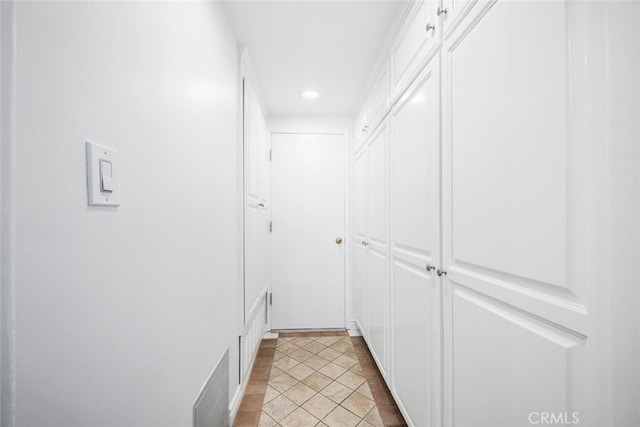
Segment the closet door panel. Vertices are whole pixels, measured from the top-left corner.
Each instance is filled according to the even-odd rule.
[[[368,212],[369,216],[368,225],[368,231],[372,244],[378,245],[378,251],[387,245],[388,233],[388,216],[387,212],[388,208],[387,185],[387,163],[388,159],[387,150],[387,143],[388,127],[385,121],[373,135],[368,147],[369,165],[369,199]]]
[[[394,102],[400,98],[405,89],[420,71],[421,67],[427,62],[432,55],[439,42],[438,18],[436,13],[437,5],[436,1],[418,0],[413,4],[412,8],[396,42],[393,46],[390,53],[391,75],[393,85],[392,98]],[[430,27],[426,28],[429,23]]]
[[[585,362],[584,343],[579,337],[531,317],[522,314],[508,307],[460,287],[454,287],[453,322],[455,326],[453,337],[455,375],[453,379],[454,403],[456,407],[453,417],[456,426],[490,426],[503,427],[528,426],[540,421],[539,412],[551,413],[575,425],[582,415],[576,396],[576,389],[584,388],[579,379],[584,377],[582,370]]]
[[[545,2],[544,7],[523,1],[512,5],[499,1],[451,53],[451,75],[452,133],[455,139],[452,144],[453,194],[453,239],[456,258],[465,262],[565,288],[566,284],[566,113],[565,20],[564,5],[559,2]],[[545,31],[532,37],[540,19],[545,21]]]
[[[475,6],[479,3],[479,0],[443,0],[443,7],[446,11],[446,13],[442,13],[444,29],[444,38],[447,39],[471,10]],[[480,3],[486,4],[487,0],[480,0]]]
[[[437,55],[418,77],[392,111],[391,136],[392,251],[393,320],[392,324],[394,344],[393,349],[394,380],[392,390],[409,424],[415,426],[435,426],[441,424],[440,396],[441,392],[441,309],[440,281],[434,271],[441,265],[440,234],[440,106],[439,58]]]
[[[369,334],[369,330],[367,314],[367,288],[369,287],[368,280],[368,248],[360,243],[356,243],[355,248],[356,255],[355,264],[354,308],[355,316],[364,337],[368,340]]]
[[[369,118],[368,121],[369,128],[372,130],[376,129],[377,125],[385,118],[389,110],[389,63],[385,62],[378,75],[373,86],[367,102],[367,109]]]
[[[369,243],[367,297],[367,303],[369,335],[367,342],[382,372],[386,377],[386,353],[387,331],[386,324],[388,317],[388,303],[389,295],[387,259],[388,243],[388,186],[387,182],[388,144],[388,122],[384,121],[375,131],[367,145],[369,165],[369,185],[368,190],[369,198],[368,223]]]
[[[369,177],[368,158],[368,154],[366,151],[362,151],[356,155],[354,167],[355,193],[355,235],[359,243],[367,239],[368,196],[368,181]]]
[[[434,383],[439,384],[439,368],[432,365],[438,362],[438,344],[429,338],[435,338],[431,332],[440,329],[439,317],[434,316],[433,307],[439,305],[439,294],[433,284],[435,274],[426,272],[423,268],[396,259],[393,264],[395,313],[393,325],[394,329],[394,357],[393,392],[408,422],[414,427],[436,425],[432,420],[438,415],[430,412],[437,407],[430,402],[439,401],[438,395],[439,389],[433,387]]]
[[[584,187],[587,175],[588,146],[583,138],[587,122],[583,107],[588,89],[585,85],[585,2],[480,2],[443,46],[443,115],[444,178],[443,193],[444,254],[447,273],[442,276],[444,297],[445,425],[485,424],[511,426],[530,426],[529,413],[539,411],[586,415],[586,362],[591,346],[586,294],[587,273],[586,248],[588,206]],[[539,22],[544,22],[544,31],[540,31]]]
[[[387,341],[387,311],[389,298],[388,291],[387,259],[386,254],[370,249],[368,261],[368,305],[367,309],[370,314],[369,319],[369,333],[368,342],[373,355],[377,360],[379,366],[383,377],[387,378],[387,359],[386,355]]]

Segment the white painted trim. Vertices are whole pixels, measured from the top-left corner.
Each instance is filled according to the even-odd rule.
[[[236,388],[236,391],[230,401],[229,410],[229,417],[230,425],[233,425],[234,420],[237,415],[241,403],[242,397],[243,397],[247,387],[247,382],[245,382],[240,384],[240,386]]]
[[[262,311],[256,309],[252,315],[251,321],[246,324],[241,339],[240,367],[241,377],[240,385],[237,389],[232,398],[229,405],[229,417],[231,425],[232,425],[239,409],[240,405],[248,384],[248,379],[253,368],[261,342],[265,332],[266,326],[259,315]],[[249,362],[243,371],[243,356],[242,352],[246,347],[245,342],[251,329],[256,325],[260,326],[259,331],[257,333],[258,337]],[[263,297],[260,301],[265,301],[263,293]]]
[[[351,319],[348,323],[348,327],[347,327],[349,335],[349,336],[354,337],[362,336],[362,332],[361,332],[355,319]]]

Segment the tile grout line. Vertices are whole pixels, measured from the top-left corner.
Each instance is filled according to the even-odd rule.
[[[364,341],[359,337],[350,337],[346,331],[281,332],[278,339],[263,339],[235,422],[233,427],[280,426],[325,426],[329,424],[334,427],[345,425],[371,426],[370,421],[380,427],[402,426],[406,425]],[[267,392],[271,393],[269,402],[265,402]],[[317,378],[306,382],[317,373]],[[331,371],[325,370],[331,365]],[[322,339],[331,337],[335,340]],[[277,378],[282,379],[275,384]]]

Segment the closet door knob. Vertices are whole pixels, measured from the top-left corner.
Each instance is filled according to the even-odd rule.
[[[340,245],[343,242],[343,238],[341,237],[337,237],[335,240],[336,244]]]
[[[437,15],[439,16],[443,14],[445,14],[445,16],[448,12],[449,11],[445,8],[441,7],[439,7],[437,11]]]
[[[447,271],[445,270],[437,269],[436,274],[440,277],[447,274]]]
[[[435,30],[435,26],[433,24],[429,23],[428,23],[425,28],[426,31],[428,32],[432,30]]]
[[[426,269],[429,273],[432,269],[433,271],[436,267],[432,265],[428,264],[426,265]]]

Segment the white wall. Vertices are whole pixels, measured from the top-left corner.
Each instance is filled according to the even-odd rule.
[[[0,426],[10,425],[7,421],[13,419],[14,409],[14,396],[12,392],[14,379],[13,364],[13,270],[12,266],[13,222],[11,181],[14,124],[15,78],[15,24],[15,10],[13,2],[0,2],[0,189],[0,210],[1,214],[0,229],[0,340]]]
[[[640,308],[640,287],[637,282],[640,275],[640,107],[640,39],[637,34],[637,29],[640,25],[640,2],[609,2],[606,19],[608,56],[607,61],[608,100],[609,158],[610,181],[608,186],[609,196],[609,274],[611,298],[611,321],[612,341],[611,352],[612,374],[612,425],[619,427],[640,426]]]
[[[191,426],[193,402],[225,349],[231,347],[231,394],[237,385],[238,280],[241,269],[239,212],[237,129],[237,49],[219,3],[79,2],[20,2],[17,7],[17,106],[14,175],[15,205],[15,386],[16,406],[15,426]],[[85,157],[85,139],[119,150],[122,198],[119,208],[87,208]]]

